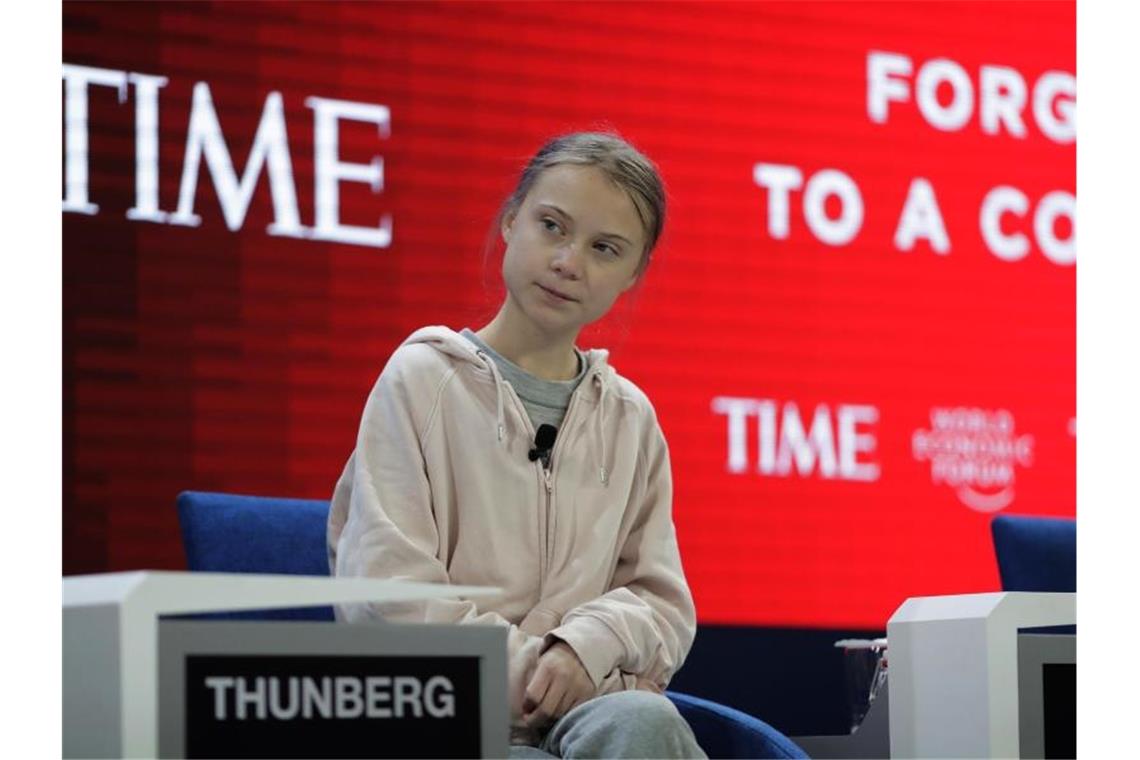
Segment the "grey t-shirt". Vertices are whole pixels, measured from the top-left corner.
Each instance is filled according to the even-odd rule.
[[[582,352],[574,348],[579,364],[578,374],[573,379],[566,381],[549,381],[534,376],[498,353],[488,345],[470,328],[463,328],[460,333],[492,358],[503,377],[513,388],[520,398],[535,429],[544,423],[560,427],[572,394],[586,374],[586,361]]]

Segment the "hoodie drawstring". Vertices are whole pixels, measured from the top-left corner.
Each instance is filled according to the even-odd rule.
[[[490,370],[496,387],[497,395],[497,411],[496,424],[497,440],[501,442],[504,440],[505,430],[504,398],[503,391],[503,386],[504,382],[494,361],[481,350],[475,352],[482,358]]]
[[[605,402],[608,386],[601,377],[600,372],[594,372],[594,378],[600,386],[599,407],[596,427],[601,458],[601,463],[599,469],[599,480],[602,485],[608,487],[609,474],[607,467],[606,426],[605,420],[606,408]]]
[[[599,481],[604,487],[609,485],[608,453],[606,438],[606,396],[608,392],[608,385],[602,377],[600,371],[593,371],[592,378],[600,388],[596,429],[599,453],[600,453]],[[505,383],[494,361],[482,351],[475,351],[483,360],[491,372],[495,383],[497,396],[496,425],[497,440],[501,442],[504,440],[505,432],[504,394],[503,387]]]

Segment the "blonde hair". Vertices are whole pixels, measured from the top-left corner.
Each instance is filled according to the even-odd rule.
[[[617,134],[605,132],[576,132],[555,137],[542,146],[525,166],[514,190],[504,202],[497,216],[494,229],[498,229],[504,219],[516,213],[539,177],[546,169],[563,164],[594,166],[601,170],[612,183],[626,192],[635,206],[646,240],[637,271],[642,274],[648,266],[651,254],[660,238],[664,225],[666,209],[666,198],[664,186],[656,166],[650,159]]]

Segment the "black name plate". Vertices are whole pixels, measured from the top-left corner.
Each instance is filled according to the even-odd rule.
[[[472,656],[364,656],[214,655],[185,656],[185,749],[189,758],[300,758],[477,757],[481,754],[479,658]]]

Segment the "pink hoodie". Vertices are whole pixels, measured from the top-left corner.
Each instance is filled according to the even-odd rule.
[[[440,600],[340,607],[338,618],[500,625],[508,628],[509,698],[513,725],[519,729],[523,692],[541,652],[557,638],[572,646],[600,693],[647,686],[663,690],[689,650],[695,631],[695,609],[682,569],[671,513],[672,487],[667,446],[647,396],[608,365],[606,350],[586,351],[588,371],[572,397],[555,443],[549,472],[527,456],[536,435],[520,400],[492,360],[465,338],[446,327],[425,327],[415,332],[394,352],[367,399],[354,451],[336,485],[328,524],[328,545],[332,574],[500,587],[502,594],[470,600]]]

